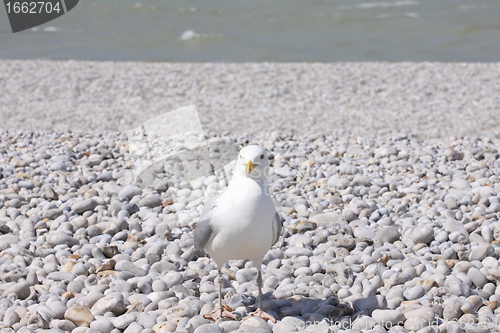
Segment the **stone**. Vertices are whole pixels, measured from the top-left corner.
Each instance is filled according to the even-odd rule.
[[[429,324],[426,320],[420,317],[416,316],[407,319],[404,324],[404,328],[409,331],[418,331],[423,328],[428,326]]]
[[[10,247],[15,244],[19,243],[19,237],[11,233],[10,234],[0,235],[0,251],[4,250]]]
[[[129,200],[131,200],[134,196],[143,194],[142,193],[142,189],[137,186],[132,185],[128,185],[123,188],[120,191],[118,195],[121,198],[125,198]]]
[[[84,199],[86,200],[79,201],[75,203],[71,206],[71,210],[78,214],[82,214],[87,211],[93,210],[97,205],[96,201],[92,199]]]
[[[488,281],[487,282],[487,277],[478,269],[474,267],[471,267],[467,273],[467,275],[475,285],[479,288],[483,288],[484,286]]]
[[[138,323],[136,322],[132,322],[124,331],[124,333],[141,333],[145,331],[144,327]]]
[[[81,326],[90,327],[90,323],[95,319],[94,317],[88,308],[79,306],[74,306],[67,309],[64,315],[64,318],[74,323],[78,326]]]
[[[92,306],[91,311],[94,316],[99,315],[103,315],[107,312],[111,312],[118,316],[122,314],[126,311],[126,307],[123,298],[122,294],[118,295],[115,294],[101,298]]]
[[[16,294],[19,299],[26,299],[30,294],[30,285],[25,281],[19,281],[4,291],[4,296],[7,296],[12,293]]]
[[[336,264],[327,266],[326,273],[332,275],[339,286],[352,286],[354,280],[354,276],[352,268],[344,263],[340,263]]]
[[[64,317],[65,311],[66,313],[67,308],[64,303],[60,302],[53,302],[50,307],[51,309],[51,314],[53,318],[59,319],[63,319]]]
[[[130,324],[136,321],[136,317],[135,314],[131,313],[126,313],[124,314],[119,316],[115,318],[114,318],[112,322],[115,327],[122,330],[126,329]]]
[[[141,313],[138,317],[137,322],[145,328],[151,328],[156,324],[156,320],[154,316],[149,315],[145,313]],[[140,302],[138,303],[142,304],[144,303]]]
[[[384,227],[377,231],[375,235],[375,240],[380,242],[383,244],[387,242],[392,243],[400,239],[400,234],[397,228],[389,226],[385,227]]]
[[[42,213],[42,218],[45,219],[53,220],[62,215],[64,213],[59,209],[48,209]]]
[[[355,166],[351,164],[345,163],[339,165],[338,170],[341,173],[345,175],[355,175],[359,173],[359,169]]]
[[[487,243],[483,243],[485,244],[481,244],[478,246],[473,250],[471,252],[469,256],[469,261],[473,261],[476,260],[481,261],[487,257],[492,256],[495,254],[495,250],[494,250],[493,246]]]
[[[64,232],[60,231],[59,231],[52,233],[52,232],[47,235],[46,240],[48,244],[52,246],[56,246],[61,244],[65,244],[71,247],[75,245],[79,244],[79,241],[73,237]]]
[[[462,190],[467,190],[471,188],[471,187],[468,181],[464,179],[459,179],[461,178],[453,180],[450,184],[450,187],[455,189]]]
[[[45,190],[44,194],[46,199],[51,200],[58,200],[58,195],[50,185],[46,187]]]
[[[390,327],[397,325],[402,325],[406,319],[404,314],[400,311],[396,310],[385,310],[377,309],[372,312],[372,318],[377,322],[381,324],[382,326],[387,327],[386,323],[390,323]]]
[[[241,322],[239,321],[233,320],[229,320],[227,321],[223,321],[218,324],[221,329],[222,329],[224,333],[231,332],[236,330],[240,328]]]
[[[337,235],[332,236],[330,240],[331,240],[334,246],[339,247],[343,247],[347,249],[348,250],[352,250],[355,246],[356,244],[354,238],[350,237],[347,237],[341,234],[337,234]]]
[[[422,243],[429,244],[434,238],[434,233],[433,229],[427,226],[418,226],[416,227],[415,227],[412,233],[412,240],[416,243]]]
[[[224,332],[218,325],[214,324],[203,324],[195,329],[194,332],[195,333],[222,333]]]
[[[366,311],[367,315],[371,315],[374,310],[379,309],[386,309],[387,307],[387,302],[384,296],[380,295],[375,295],[366,298],[356,299],[353,303],[353,309],[356,311]]]
[[[113,180],[113,176],[112,173],[106,170],[105,170],[98,175],[96,180],[99,181],[107,182]]]
[[[90,323],[90,328],[98,332],[105,333],[109,333],[115,328],[114,326],[109,319],[104,319],[106,318],[102,317],[101,318],[94,321]]]
[[[62,162],[55,162],[50,164],[49,169],[53,171],[61,171],[66,172],[67,170],[67,169],[66,165]]]
[[[404,295],[405,296],[407,300],[415,300],[420,298],[425,295],[426,291],[424,287],[420,286],[416,286],[405,290]]]
[[[364,330],[368,329],[369,330],[376,326],[377,325],[377,321],[371,317],[364,315],[360,315],[352,324],[352,329],[355,330]],[[388,327],[392,327],[392,324],[389,322],[385,322],[385,321],[380,323],[384,328],[384,326]]]
[[[414,310],[405,312],[404,314],[407,319],[411,318],[412,317],[417,317],[422,318],[427,322],[429,323],[435,320],[435,313],[433,309],[429,307],[425,306],[423,306],[419,308]]]
[[[150,194],[140,200],[138,204],[139,206],[143,206],[151,208],[153,208],[162,204],[161,200],[158,196],[153,194]]]
[[[247,319],[241,323],[240,330],[244,332],[257,332],[255,331],[264,332],[271,332],[271,329],[269,325],[264,319],[257,317],[252,317],[248,319]]]
[[[358,185],[366,186],[367,187],[371,186],[371,181],[369,177],[358,175],[360,176],[356,176],[353,178],[353,182]]]
[[[312,221],[302,221],[297,224],[290,225],[288,228],[288,230],[292,233],[296,234],[297,233],[303,233],[307,231],[314,230],[317,228],[317,223]]]
[[[175,272],[169,272],[163,277],[163,281],[164,281],[167,287],[167,288],[171,288],[177,285],[180,285],[183,281],[183,277],[181,273],[177,272],[173,271]]]
[[[323,213],[315,215],[309,219],[313,222],[317,223],[318,226],[323,226],[326,228],[330,227],[333,223],[337,222],[346,224],[346,221],[344,216],[340,214],[336,213]]]
[[[51,333],[54,331],[59,333],[60,332],[54,329],[58,329],[63,331],[60,333],[66,332],[72,332],[77,329],[77,325],[72,322],[68,320],[63,319],[61,320],[57,319],[53,319],[50,323],[51,329]],[[84,326],[83,329],[87,329]]]
[[[121,260],[117,262],[115,266],[115,270],[120,271],[126,271],[131,273],[135,275],[136,276],[146,276],[147,272],[141,268],[137,267],[136,265],[131,262],[127,260]]]
[[[67,291],[76,296],[76,295],[80,293],[85,286],[84,285],[81,281],[72,281],[68,284],[67,289]]]
[[[458,320],[462,315],[462,311],[460,308],[460,304],[456,303],[452,303],[445,306],[443,312],[443,319],[450,321],[454,320]]]
[[[154,332],[158,333],[163,332],[174,332],[176,329],[176,325],[172,323],[168,322],[160,322],[162,323],[158,323],[155,325],[153,327]]]
[[[3,322],[4,326],[8,327],[12,327],[12,326],[20,321],[20,317],[18,313],[15,310],[17,309],[13,307],[9,307],[5,312],[3,319]]]

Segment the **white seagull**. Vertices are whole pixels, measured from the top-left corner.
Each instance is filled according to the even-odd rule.
[[[205,315],[205,318],[215,320],[219,318],[226,317],[233,319],[238,319],[222,306],[221,293],[222,278],[221,267],[229,260],[251,260],[258,269],[257,283],[259,291],[258,309],[247,317],[255,316],[275,322],[275,318],[265,312],[262,307],[262,279],[261,270],[262,260],[268,251],[278,240],[281,234],[283,218],[277,213],[266,182],[269,168],[269,161],[266,149],[256,145],[251,145],[243,148],[239,154],[232,178],[226,191],[208,201],[205,205],[194,232],[194,248],[198,250],[204,249],[216,263],[218,268],[218,279],[217,277],[219,303],[211,313]]]

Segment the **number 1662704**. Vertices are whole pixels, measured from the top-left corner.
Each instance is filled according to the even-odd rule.
[[[26,14],[39,14],[43,13],[45,14],[49,14],[53,12],[59,13],[62,9],[59,2],[54,3],[42,1],[33,2],[6,2],[6,9],[8,14],[13,13],[17,14],[21,13]]]

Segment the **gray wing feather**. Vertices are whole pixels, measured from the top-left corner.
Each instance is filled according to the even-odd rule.
[[[276,243],[281,235],[282,231],[282,224],[284,220],[279,213],[276,212],[275,217],[274,215],[272,223],[273,237],[273,241],[272,245],[276,244]]]
[[[203,209],[197,225],[194,231],[193,237],[194,239],[194,248],[197,250],[202,250],[207,245],[210,240],[214,235],[214,231],[210,224],[210,218],[207,216],[209,212],[217,207],[216,204],[217,199],[222,195],[220,194],[215,196],[206,202]]]
[[[210,224],[210,220],[205,220],[198,222],[198,223],[194,231],[193,237],[194,239],[194,248],[197,250],[201,250],[205,248],[205,247],[213,236],[214,234],[213,230]]]

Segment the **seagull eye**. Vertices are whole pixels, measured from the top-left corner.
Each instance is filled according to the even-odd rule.
[[[239,158],[242,159],[242,157],[243,156],[239,155]]]
[[[263,153],[260,157],[260,159],[265,159],[263,158],[265,157]]]

